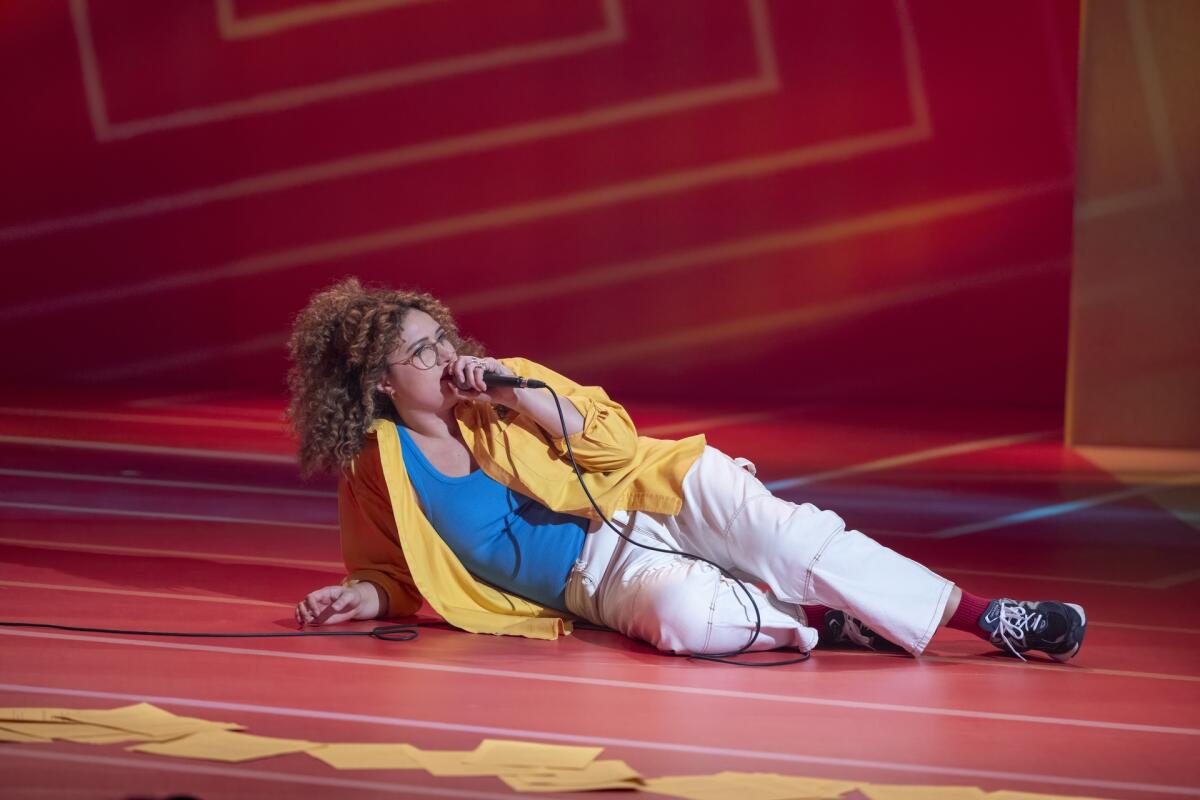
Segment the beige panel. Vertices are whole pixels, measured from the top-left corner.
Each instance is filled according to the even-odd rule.
[[[1068,444],[1143,447],[1200,448],[1200,102],[1200,3],[1189,0],[1090,0],[1085,7],[1080,76],[1079,149],[1067,410]]]

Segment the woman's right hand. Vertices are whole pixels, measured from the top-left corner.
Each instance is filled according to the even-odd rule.
[[[362,584],[347,587],[339,585],[324,587],[309,593],[296,607],[296,619],[300,626],[316,624],[317,617],[331,605],[335,608],[333,614],[324,620],[324,624],[335,624],[355,619],[357,611],[363,603],[363,597],[356,587]]]

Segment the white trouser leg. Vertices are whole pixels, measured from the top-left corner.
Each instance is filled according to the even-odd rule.
[[[581,557],[569,577],[566,589],[567,608],[574,614],[649,643],[661,650],[683,654],[723,653],[737,650],[749,642],[754,626],[754,612],[740,588],[710,565],[676,555],[651,551],[628,543],[604,525],[588,534]],[[751,584],[749,588],[761,616],[761,630],[750,650],[793,647],[807,651],[816,644],[816,631],[804,625],[802,611],[778,602]],[[620,511],[613,515],[613,522],[625,535],[651,546],[685,550],[669,534],[665,515]]]
[[[855,531],[847,531],[840,516],[807,503],[797,505],[773,496],[760,481],[719,450],[708,446],[684,479],[684,507],[678,516],[665,518],[668,530],[682,548],[725,564],[768,585],[772,596],[785,604],[816,603],[845,611],[912,653],[923,652],[938,625],[953,584],[919,564]]]

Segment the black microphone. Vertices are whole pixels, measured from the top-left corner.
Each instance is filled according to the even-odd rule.
[[[519,376],[508,376],[493,372],[485,372],[482,377],[488,388],[504,387],[525,388],[546,388],[546,384],[542,381],[534,379],[530,379]]]

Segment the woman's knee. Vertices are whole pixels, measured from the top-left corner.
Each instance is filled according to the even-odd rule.
[[[810,503],[796,504],[770,495],[756,498],[747,503],[735,529],[731,531],[735,545],[756,568],[774,567],[796,575],[807,571],[830,543],[846,530],[845,521],[834,512],[820,509]],[[753,574],[765,575],[750,569]]]
[[[663,651],[677,653],[702,653],[710,649],[714,615],[721,587],[721,576],[715,568],[703,563],[687,564],[685,570],[677,571],[664,581],[662,576],[643,585],[640,590],[642,601],[637,615],[635,635]]]

